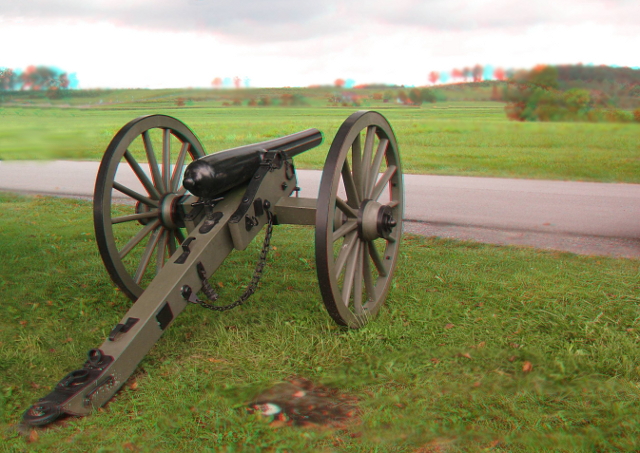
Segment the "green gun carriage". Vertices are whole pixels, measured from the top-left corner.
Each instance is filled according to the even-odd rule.
[[[329,314],[338,324],[351,328],[361,327],[376,315],[386,298],[396,264],[402,231],[403,205],[403,180],[397,143],[389,122],[378,112],[362,111],[352,114],[339,129],[331,145],[322,173],[317,198],[301,198],[293,159],[297,155],[319,145],[323,139],[321,131],[311,129],[276,139],[207,155],[194,133],[178,119],[162,115],[149,115],[132,120],[117,133],[108,146],[100,166],[94,192],[94,226],[99,251],[111,279],[134,303],[99,348],[91,349],[82,368],[68,373],[53,389],[25,412],[23,422],[33,426],[47,425],[63,414],[86,415],[105,404],[120,388],[174,319],[191,303],[222,312],[242,304],[256,289],[263,269],[274,226],[285,224],[314,225],[317,275],[323,302]],[[218,295],[208,280],[234,249],[243,251],[264,228],[266,232],[258,263],[245,292],[230,305],[217,305]]]

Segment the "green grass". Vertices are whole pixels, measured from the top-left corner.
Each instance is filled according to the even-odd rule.
[[[640,449],[640,262],[409,236],[405,238],[393,287],[379,317],[361,330],[347,332],[335,326],[322,306],[314,268],[312,229],[277,226],[271,243],[275,246],[260,289],[245,306],[218,315],[191,306],[175,322],[134,373],[137,389],[125,386],[103,411],[38,432],[40,439],[30,444],[13,429],[25,409],[68,372],[80,366],[88,349],[98,346],[126,311],[130,303],[114,289],[102,267],[93,239],[89,202],[44,198],[25,198],[3,194],[0,203],[0,451],[82,452],[87,451],[296,451],[412,452],[421,451],[630,451]],[[294,374],[358,396],[362,422],[345,430],[276,429],[244,410],[245,404],[259,392]],[[244,253],[234,253],[213,278],[229,300],[238,295],[257,257],[259,240]],[[528,361],[534,366],[529,373],[522,370]]]
[[[544,123],[519,123],[506,120],[501,104],[488,102],[455,102],[410,108],[371,103],[361,108],[378,110],[388,118],[396,132],[406,173],[506,177],[640,183],[640,124]],[[196,103],[192,108],[169,108],[169,103],[154,104],[147,99],[133,104],[122,104],[100,108],[28,108],[10,107],[0,108],[0,159],[66,159],[99,160],[114,134],[128,121],[143,114],[162,113],[179,118],[196,132],[208,153],[277,137],[309,128],[319,128],[325,135],[325,144],[296,158],[299,168],[322,168],[331,142],[339,126],[356,108],[298,107],[211,107],[211,102]]]

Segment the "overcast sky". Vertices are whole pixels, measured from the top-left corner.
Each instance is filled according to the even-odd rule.
[[[82,88],[101,87],[209,87],[214,77],[229,78],[238,77],[252,86],[305,86],[313,84],[330,84],[337,78],[352,79],[357,83],[390,83],[410,85],[426,85],[429,71],[445,71],[477,64],[508,68],[529,68],[537,64],[587,63],[640,67],[640,0],[244,0],[6,0],[0,2],[0,67],[24,68],[29,65],[53,65],[76,74]]]

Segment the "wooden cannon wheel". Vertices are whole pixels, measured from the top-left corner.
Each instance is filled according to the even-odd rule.
[[[166,260],[185,238],[184,228],[175,214],[175,206],[179,198],[185,195],[186,191],[182,186],[183,166],[204,155],[203,147],[192,131],[177,119],[163,115],[149,115],[132,120],[117,133],[110,143],[104,155],[98,172],[94,194],[94,224],[96,239],[101,257],[112,279],[125,294],[134,301],[141,295],[145,287],[163,266]],[[123,178],[127,173],[135,175],[136,183],[126,182]]]
[[[403,205],[404,190],[400,159],[395,136],[387,120],[377,112],[362,111],[353,114],[342,124],[332,144],[323,170],[317,203],[315,244],[317,272],[324,304],[332,318],[339,324],[355,328],[360,327],[376,314],[385,300],[390,286],[397,259],[402,231]]]

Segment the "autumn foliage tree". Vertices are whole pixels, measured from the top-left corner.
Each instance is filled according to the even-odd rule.
[[[69,75],[65,72],[55,67],[30,65],[23,71],[7,68],[0,68],[0,90],[7,91],[17,90],[26,91],[44,91],[51,97],[58,97],[62,91],[70,88],[71,83]]]
[[[538,65],[530,71],[518,71],[509,79],[505,95],[507,102],[505,109],[507,116],[511,119],[522,121],[612,121],[621,122],[632,121],[633,117],[629,112],[618,110],[601,93],[583,88],[572,88],[565,91],[560,90],[558,79],[558,67]]]
[[[429,73],[428,78],[430,83],[432,84],[436,84],[440,78],[440,74],[436,71],[433,71]]]

